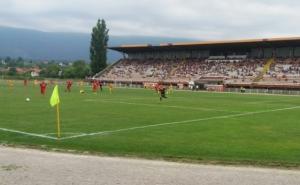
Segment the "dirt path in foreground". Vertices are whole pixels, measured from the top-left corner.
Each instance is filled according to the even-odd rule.
[[[0,146],[0,185],[120,185],[209,185],[300,185],[300,171],[270,169],[235,167],[230,167],[207,165],[200,165],[186,164],[158,161],[154,161],[135,159],[104,157],[81,155],[66,154],[28,149],[24,149],[12,148]]]

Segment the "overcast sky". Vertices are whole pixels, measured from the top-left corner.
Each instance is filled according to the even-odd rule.
[[[291,36],[300,36],[300,0],[0,0],[0,26],[7,26],[29,28],[53,32],[82,32],[89,33],[96,22],[97,18],[104,18],[110,30],[110,35],[138,35],[189,38],[205,40],[255,38]]]

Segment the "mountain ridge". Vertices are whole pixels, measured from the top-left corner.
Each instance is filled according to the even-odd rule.
[[[39,60],[67,60],[69,61],[82,59],[88,61],[89,59],[89,54],[90,34],[86,33],[60,32],[47,32],[30,29],[7,27],[0,26],[0,57],[4,58],[8,56],[14,58],[21,57],[26,59]],[[117,46],[125,44],[148,44],[157,45],[161,43],[183,42],[187,41],[191,41],[191,39],[179,38],[156,37],[146,36],[118,36],[110,35],[109,46]],[[108,52],[108,62],[111,63],[122,57],[121,53],[110,50]]]

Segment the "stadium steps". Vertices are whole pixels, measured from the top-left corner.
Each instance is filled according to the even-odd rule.
[[[93,76],[93,78],[99,78],[101,75],[110,70],[115,66],[121,62],[123,60],[121,59],[116,62],[108,66],[104,69],[98,73]]]
[[[263,76],[269,71],[271,66],[275,61],[275,59],[273,58],[270,59],[266,61],[268,62],[264,65],[262,72],[261,70],[260,74],[252,81],[254,82],[258,82],[263,79]]]

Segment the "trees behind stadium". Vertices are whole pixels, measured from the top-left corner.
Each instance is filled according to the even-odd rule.
[[[92,73],[95,74],[104,69],[107,65],[106,60],[107,62],[107,45],[109,38],[108,34],[109,30],[107,29],[106,24],[104,19],[98,19],[96,26],[93,28],[92,33],[90,47],[90,58],[91,62],[90,64]]]

